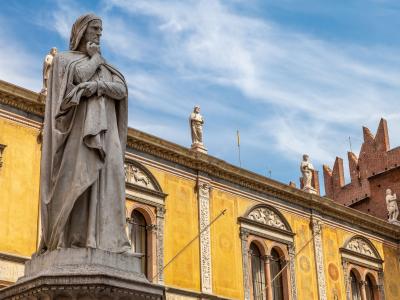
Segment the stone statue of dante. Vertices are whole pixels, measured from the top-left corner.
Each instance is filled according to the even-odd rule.
[[[119,253],[130,251],[131,247],[125,229],[125,194],[124,157],[127,129],[127,86],[123,76],[120,72],[105,61],[100,52],[100,39],[102,31],[102,20],[92,13],[78,17],[72,28],[69,47],[70,51],[57,54],[54,59],[50,74],[45,113],[42,152],[40,186],[42,226],[42,237],[39,249],[39,253],[60,248],[89,247]]]
[[[314,168],[312,164],[309,160],[309,156],[306,154],[304,154],[303,157],[303,161],[302,161],[300,166],[300,170],[302,174],[303,189],[313,189],[312,184],[312,180],[313,172]]]
[[[42,75],[43,77],[43,86],[41,91],[41,95],[42,94],[46,95],[47,93],[48,85],[48,81],[52,64],[54,58],[57,53],[57,48],[53,47],[50,51],[46,56],[43,63]]]
[[[202,116],[200,113],[200,108],[199,106],[195,106],[193,111],[190,116],[189,120],[191,131],[192,145],[199,144],[199,145],[203,145],[203,127],[204,121]]]
[[[385,198],[387,206],[388,216],[388,221],[390,222],[394,222],[398,221],[399,211],[397,202],[397,198],[396,194],[393,194],[391,189],[387,189],[386,192],[386,196]]]

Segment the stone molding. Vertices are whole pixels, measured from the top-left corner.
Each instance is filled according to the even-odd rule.
[[[128,280],[102,274],[103,275],[57,276],[46,276],[35,278],[31,280],[13,285],[0,291],[0,300],[12,300],[16,299],[27,300],[40,300],[44,299],[53,300],[59,299],[72,300],[79,300],[92,299],[93,295],[97,299],[103,299],[118,300],[122,299],[131,300],[163,300],[163,287],[138,281]]]
[[[132,149],[170,161],[195,170],[201,171],[205,173],[238,185],[245,188],[273,196],[308,209],[313,209],[322,215],[331,217],[339,221],[344,221],[349,222],[361,228],[366,229],[379,235],[391,238],[396,240],[400,239],[400,227],[390,224],[382,220],[346,207],[337,203],[330,199],[316,195],[312,195],[295,188],[260,175],[237,167],[229,164],[222,160],[203,153],[200,153],[132,128],[128,128],[127,146]],[[43,117],[44,111],[44,104],[40,103],[39,94],[0,80],[0,102],[17,108],[23,111],[31,112]]]
[[[211,241],[210,228],[208,227],[210,223],[210,190],[211,188],[209,182],[205,179],[199,176],[197,182],[196,190],[198,195],[199,215],[199,231],[201,232],[200,237],[200,260],[201,282],[201,290],[203,293],[212,294],[212,274],[211,251]]]
[[[0,259],[13,262],[24,264],[26,261],[30,260],[30,257],[17,255],[3,252],[0,252]]]
[[[44,110],[45,106],[40,100],[40,95],[34,92],[1,80],[0,81],[0,103],[40,116],[44,115]]]
[[[355,225],[373,232],[380,235],[384,235],[393,239],[400,239],[400,228],[394,225],[389,224],[382,220],[336,203],[330,199],[316,195],[309,194],[297,189],[265,177],[229,164],[224,161],[202,153],[195,152],[183,147],[129,127],[127,146],[135,150],[155,156],[207,174],[210,176],[214,176],[245,188],[273,196],[279,198],[307,209],[312,209],[324,216],[328,216],[341,221],[351,222]]]

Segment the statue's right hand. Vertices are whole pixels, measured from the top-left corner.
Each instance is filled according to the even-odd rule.
[[[91,57],[97,53],[101,54],[100,53],[100,46],[97,44],[96,43],[88,42],[86,48],[87,48],[87,52],[90,57]]]
[[[84,88],[83,96],[89,97],[93,95],[97,90],[97,82],[93,81],[89,81],[91,82],[85,82],[80,84],[80,87],[83,88]]]

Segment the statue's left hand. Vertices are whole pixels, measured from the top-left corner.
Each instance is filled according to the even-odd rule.
[[[90,82],[85,82],[80,84],[81,88],[84,88],[83,96],[89,97],[96,93],[98,84],[94,81],[88,81]]]

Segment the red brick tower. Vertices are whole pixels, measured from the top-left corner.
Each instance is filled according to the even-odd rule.
[[[345,185],[343,164],[343,160],[337,156],[332,170],[326,165],[323,166],[324,179],[326,196],[340,203],[383,219],[387,219],[387,214],[385,198],[385,192],[388,187],[395,193],[400,194],[400,147],[389,150],[389,140],[387,124],[386,120],[381,119],[375,138],[368,128],[363,127],[364,142],[361,147],[360,153],[358,158],[354,153],[348,152],[349,167],[351,182]]]

